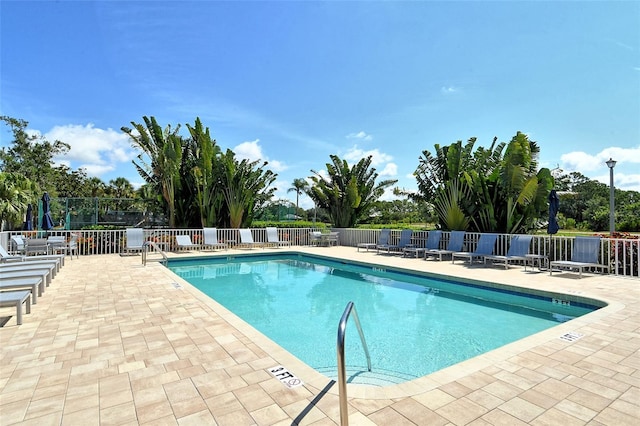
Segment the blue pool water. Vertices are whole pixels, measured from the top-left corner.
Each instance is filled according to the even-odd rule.
[[[352,323],[347,326],[345,353],[348,377],[351,382],[382,385],[414,379],[475,356],[594,310],[599,307],[572,302],[568,305],[555,299],[432,278],[421,275],[396,272],[369,265],[352,265],[304,255],[279,255],[170,261],[169,268],[310,366],[332,378],[336,377],[336,340],[338,323],[348,302],[354,301],[371,355],[373,373],[366,373],[366,360],[356,328]]]

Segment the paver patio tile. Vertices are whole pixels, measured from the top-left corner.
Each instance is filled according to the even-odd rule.
[[[80,424],[89,424],[92,419],[102,425],[179,424],[252,424],[289,425],[298,417],[300,424],[335,425],[339,420],[337,386],[330,387],[315,404],[311,403],[329,382],[308,377],[304,386],[289,390],[265,370],[276,365],[286,365],[303,378],[307,371],[283,360],[289,355],[280,349],[272,351],[250,327],[239,323],[213,303],[184,284],[178,290],[171,284],[180,280],[154,262],[142,268],[139,257],[101,256],[82,256],[65,266],[22,326],[8,324],[0,329],[0,424]],[[640,376],[640,307],[635,281],[594,274],[581,281],[535,273],[526,277],[526,285],[546,290],[606,297],[616,309],[603,310],[558,327],[582,333],[583,338],[571,343],[559,339],[564,332],[550,330],[491,353],[489,362],[476,359],[405,386],[406,397],[391,388],[363,390],[350,386],[349,416],[352,424],[421,424],[428,420],[435,424],[516,425],[525,419],[533,425],[632,425],[639,424]],[[518,283],[524,276],[521,270],[498,271],[453,267],[447,262],[427,262],[361,253],[363,261],[474,279],[480,276],[497,283]],[[326,254],[346,258],[353,255],[353,248],[335,247]]]
[[[256,424],[255,420],[245,409],[241,409],[219,416],[214,413],[214,419],[219,426],[247,426]]]
[[[398,412],[406,418],[416,424],[443,425],[447,424],[448,420],[416,401],[410,398],[408,398],[391,405],[391,408]]]
[[[466,398],[460,398],[436,410],[436,413],[457,425],[464,425],[482,416],[490,410]]]
[[[416,424],[405,417],[401,414],[389,407],[386,407],[367,416],[369,420],[373,422],[377,425],[392,425],[397,426],[410,425],[414,425]]]
[[[482,416],[480,419],[481,420],[485,421],[487,425],[498,426],[523,426],[529,424],[510,414],[505,412],[500,409],[494,409]]]
[[[531,422],[535,418],[545,411],[545,409],[526,400],[516,397],[506,402],[498,407],[501,410],[526,423]]]

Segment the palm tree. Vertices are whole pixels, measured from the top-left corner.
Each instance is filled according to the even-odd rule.
[[[22,219],[22,215],[26,212],[28,203],[35,198],[36,189],[36,185],[28,179],[21,175],[0,172],[0,232],[4,230],[5,224],[10,224],[21,223]]]
[[[310,188],[309,184],[306,179],[302,178],[297,178],[293,180],[292,187],[287,190],[287,193],[296,192],[296,215],[299,209],[299,196],[304,193]]]
[[[207,227],[216,226],[217,216],[222,207],[224,200],[220,190],[219,181],[214,173],[217,169],[215,165],[219,158],[221,153],[221,149],[211,137],[209,132],[209,128],[204,128],[198,116],[193,127],[188,124],[186,125],[190,133],[191,137],[189,144],[190,149],[188,150],[191,164],[190,170],[194,181],[195,200],[199,213],[201,227]]]
[[[495,137],[489,148],[478,147],[474,150],[475,138],[470,138],[464,146],[461,141],[442,147],[435,145],[435,156],[428,151],[424,151],[417,169],[414,173],[418,182],[419,194],[406,194],[411,197],[433,203],[436,207],[442,229],[455,229],[466,225],[478,232],[520,232],[529,228],[545,209],[545,201],[552,184],[552,178],[548,169],[537,170],[537,156],[540,150],[535,142],[529,140],[525,134],[518,132],[509,143],[498,142]]]
[[[383,195],[385,189],[395,184],[398,180],[387,180],[376,183],[378,175],[371,166],[372,156],[363,158],[351,168],[345,160],[331,154],[332,163],[327,163],[328,178],[313,170],[315,176],[309,177],[314,184],[307,193],[317,206],[326,209],[329,213],[334,226],[343,228],[355,226],[361,218],[366,216],[373,207],[374,203]]]
[[[271,171],[263,168],[269,163],[265,162],[260,164],[258,160],[252,161],[245,159],[238,161],[232,150],[227,150],[225,154],[219,157],[218,170],[221,190],[225,198],[229,221],[226,225],[235,228],[249,226],[253,220],[254,212],[262,207],[272,198],[275,188],[269,188],[278,176]]]
[[[159,188],[168,206],[169,212],[169,226],[173,228],[176,224],[176,205],[175,201],[176,193],[181,181],[180,170],[183,148],[183,139],[178,135],[179,125],[172,130],[170,124],[163,130],[158,124],[155,118],[143,116],[144,125],[132,122],[133,129],[126,127],[120,129],[130,137],[134,146],[141,149],[142,153],[137,156],[139,163],[134,160],[133,163],[140,175],[149,183]],[[144,158],[144,154],[148,155],[148,160]]]

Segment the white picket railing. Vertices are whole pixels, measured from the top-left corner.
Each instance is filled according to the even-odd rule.
[[[602,237],[599,259],[602,264],[610,264],[610,274],[639,278],[640,274],[640,239],[625,239]],[[68,236],[73,233],[79,235],[78,243],[80,255],[118,254],[124,251],[126,238],[125,229],[120,230],[81,230],[75,231],[55,230],[47,232],[47,236]],[[573,237],[564,236],[534,235],[530,252],[533,254],[544,255],[550,260],[570,260]],[[175,235],[189,235],[194,243],[202,242],[202,229],[144,229],[145,239],[158,243],[168,251],[176,248]],[[339,233],[339,246],[356,247],[360,243],[376,243],[380,229],[335,228],[330,230]],[[319,231],[314,228],[278,228],[279,239],[291,241],[293,246],[311,245],[311,231]],[[8,250],[12,249],[10,241],[12,235],[35,236],[42,236],[43,231],[5,231],[0,234],[0,244]],[[235,243],[240,242],[238,229],[224,229],[218,228],[218,240],[224,242]],[[511,234],[499,234],[496,250],[496,254],[506,254]],[[481,234],[468,232],[465,237],[465,250],[473,250]],[[428,231],[413,231],[412,243],[421,246],[426,242]],[[252,228],[254,242],[267,242],[266,228]],[[446,247],[449,237],[449,232],[443,232],[441,247]],[[391,241],[398,240],[401,230],[391,230]]]

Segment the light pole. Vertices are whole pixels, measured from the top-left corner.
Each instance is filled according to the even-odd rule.
[[[616,164],[616,161],[610,158],[606,163],[610,170],[610,221],[609,219],[610,236],[612,236],[615,231],[615,214],[614,191],[614,168]]]

